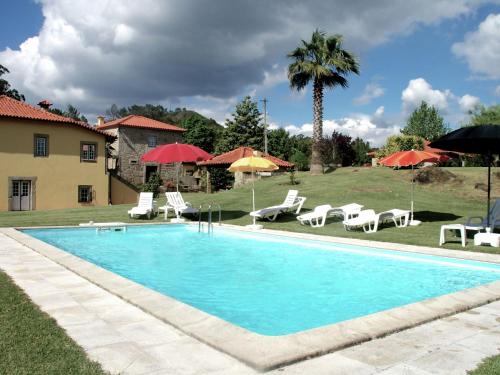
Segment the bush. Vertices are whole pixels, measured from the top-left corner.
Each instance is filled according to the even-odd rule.
[[[234,175],[228,171],[224,168],[219,168],[215,167],[209,169],[210,175],[210,179],[213,192],[222,189],[227,189],[231,187],[234,181]]]
[[[290,159],[290,161],[294,163],[298,171],[305,171],[309,170],[310,160],[308,156],[306,154],[299,150],[295,150]]]
[[[425,148],[424,139],[420,137],[411,135],[395,135],[387,138],[386,145],[377,151],[376,158],[382,158],[389,155],[399,151],[422,150]]]
[[[142,187],[142,191],[145,192],[153,192],[154,197],[158,197],[159,193],[159,189],[161,185],[162,186],[163,182],[159,174],[155,172],[150,177],[147,183],[145,183]]]

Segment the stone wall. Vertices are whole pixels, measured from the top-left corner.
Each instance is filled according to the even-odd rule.
[[[156,166],[156,163],[144,163],[140,161],[141,156],[152,149],[148,147],[148,136],[157,136],[157,145],[179,142],[182,142],[182,133],[169,131],[139,128],[129,127],[120,127],[118,131],[118,151],[119,156],[118,167],[118,174],[124,179],[135,185],[143,184],[145,180],[146,166]],[[160,173],[164,181],[171,180],[175,180],[175,166],[162,164],[160,169]]]

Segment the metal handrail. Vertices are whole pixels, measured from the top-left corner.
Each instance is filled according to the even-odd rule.
[[[207,206],[207,211],[208,217],[207,219],[208,223],[207,229],[207,233],[210,234],[211,230],[213,233],[212,216],[212,205],[210,204],[202,204],[199,206],[198,225],[198,232],[202,232],[202,210],[204,206]]]
[[[207,233],[210,234],[211,230],[213,233],[212,218],[212,206],[210,203],[208,206],[208,222]]]
[[[221,205],[217,203],[212,203],[211,206],[214,207],[214,206],[218,208],[218,225],[221,226]]]

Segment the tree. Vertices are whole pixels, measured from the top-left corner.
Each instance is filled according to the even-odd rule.
[[[343,39],[341,35],[328,36],[323,32],[316,30],[313,34],[310,42],[302,41],[302,45],[287,55],[295,61],[288,66],[288,76],[291,88],[302,90],[311,82],[313,83],[313,135],[311,169],[311,174],[318,174],[324,172],[321,160],[320,143],[322,136],[323,106],[323,92],[325,87],[334,89],[337,85],[345,88],[349,85],[346,76],[351,73],[359,74],[359,64],[354,55],[342,48]]]
[[[208,124],[199,116],[194,116],[182,121],[181,126],[186,129],[186,131],[183,136],[185,143],[192,144],[210,153],[214,152],[215,147],[220,131],[212,126]]]
[[[434,106],[430,106],[424,101],[422,101],[420,107],[414,110],[408,119],[406,127],[401,130],[401,133],[405,135],[411,135],[420,137],[430,141],[434,141],[448,132],[449,132],[449,127],[444,124],[444,120],[442,116],[440,116],[438,111]]]
[[[344,166],[350,166],[354,162],[355,154],[351,144],[351,137],[336,131],[334,131],[331,136],[327,136],[322,139],[320,146],[322,160],[322,164],[328,165],[332,164]]]
[[[292,141],[289,134],[284,128],[279,128],[268,131],[268,153],[281,159],[286,160],[290,160],[292,153]]]
[[[386,145],[381,148],[377,151],[377,157],[380,158],[384,157],[396,152],[401,151],[419,150],[423,150],[425,145],[424,143],[424,139],[420,137],[412,135],[394,135],[387,138]]]
[[[487,124],[496,125],[500,125],[500,105],[493,105],[489,107],[481,106],[476,107],[474,110],[469,112],[471,116],[470,123],[469,125],[482,125]]]
[[[68,103],[67,108],[64,112],[58,108],[54,107],[55,108],[49,108],[48,111],[57,115],[63,116],[66,117],[71,118],[77,121],[88,122],[87,118],[79,112],[77,108],[70,104],[69,105]]]
[[[236,105],[235,111],[232,115],[234,119],[226,119],[226,126],[223,131],[216,148],[217,153],[227,152],[241,146],[247,146],[262,151],[263,147],[263,140],[264,128],[261,122],[261,114],[258,109],[257,102],[253,102],[249,96],[246,96],[241,102]]]
[[[369,162],[370,162],[370,158],[367,154],[370,150],[370,146],[369,142],[365,142],[360,138],[358,137],[352,141],[351,146],[353,150],[355,155],[354,159],[353,164],[357,166],[361,166]]]
[[[12,89],[11,86],[8,81],[2,78],[1,77],[3,75],[9,73],[9,71],[7,68],[0,64],[0,91],[0,95],[6,95],[14,99],[21,101],[25,101],[25,97],[24,95],[19,93],[17,89]]]
[[[120,110],[116,104],[112,104],[110,108],[106,110],[105,114],[109,119],[114,120],[119,118],[123,116],[120,115]]]
[[[291,146],[292,150],[291,152],[290,161],[294,163],[296,167],[299,171],[304,171],[309,170],[310,164],[311,151],[312,139],[301,134],[297,135],[294,135],[290,137]]]

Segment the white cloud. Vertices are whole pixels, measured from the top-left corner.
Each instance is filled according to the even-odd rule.
[[[500,85],[499,85],[495,88],[495,92],[494,90],[496,96],[500,97]]]
[[[348,135],[354,138],[359,137],[368,142],[373,146],[380,146],[384,144],[388,136],[400,133],[400,127],[394,124],[387,124],[382,117],[384,112],[384,107],[379,107],[376,111],[373,116],[362,114],[354,114],[350,116],[339,119],[328,119],[323,121],[323,134],[330,134],[334,131],[338,131]],[[295,125],[288,125],[284,128],[291,134],[302,134],[308,136],[312,136],[313,125],[308,123],[297,126]]]
[[[385,107],[383,106],[381,106],[377,108],[374,114],[374,117],[379,117],[383,116],[383,115],[385,111]]]
[[[353,100],[354,104],[362,105],[370,103],[373,99],[375,99],[384,95],[385,91],[385,89],[377,83],[373,82],[366,85],[362,94],[358,97]]]
[[[477,97],[466,94],[460,98],[459,98],[458,102],[461,110],[465,113],[467,113],[471,110],[473,110],[476,106],[480,104],[480,99]]]
[[[409,0],[402,2],[380,0],[376,2],[312,0],[306,3],[301,0],[277,0],[270,2],[251,2],[239,0],[217,2],[188,0],[71,0],[40,0],[44,17],[44,23],[38,35],[25,41],[18,49],[0,51],[0,61],[11,70],[8,81],[33,101],[43,98],[71,101],[84,113],[99,113],[114,103],[122,106],[136,103],[173,101],[188,97],[231,98],[242,94],[252,87],[274,85],[284,81],[283,71],[274,66],[278,61],[283,67],[286,54],[295,47],[300,39],[307,39],[315,28],[347,35],[346,46],[357,52],[383,43],[398,35],[411,33],[417,27],[472,13],[481,2],[468,0]]]
[[[464,59],[468,64],[471,71],[490,79],[500,79],[500,14],[490,14],[479,26],[477,30],[466,34],[463,42],[453,44],[452,49],[453,53],[457,56]]]
[[[445,112],[448,106],[448,99],[454,97],[450,90],[441,91],[433,89],[431,85],[423,78],[418,78],[416,79],[410,80],[408,86],[403,90],[402,95],[403,109],[405,113],[409,113],[420,105],[422,101],[424,101],[440,110]]]

